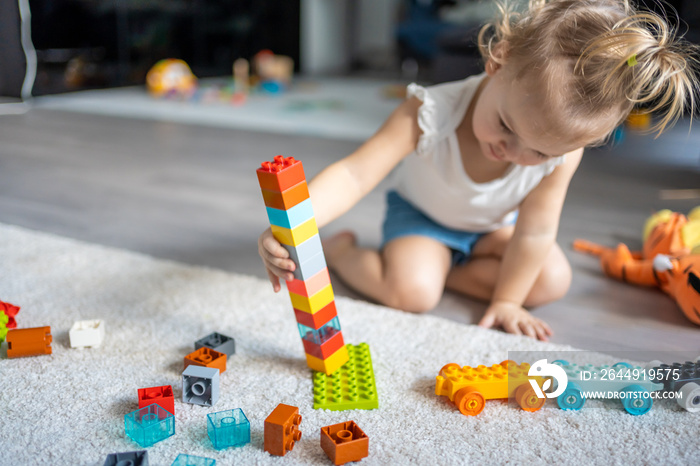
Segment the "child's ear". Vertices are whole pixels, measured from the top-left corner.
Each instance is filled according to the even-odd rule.
[[[492,48],[490,52],[490,56],[486,63],[485,71],[489,76],[493,76],[503,65],[506,61],[507,58],[508,46],[507,42],[503,41],[497,44]]]

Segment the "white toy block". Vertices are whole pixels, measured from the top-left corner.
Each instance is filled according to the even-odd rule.
[[[91,347],[96,348],[100,346],[104,338],[105,332],[105,327],[103,321],[99,320],[86,320],[75,322],[69,332],[70,346],[73,348]]]

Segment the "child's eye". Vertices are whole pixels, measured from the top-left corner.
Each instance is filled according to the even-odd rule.
[[[510,134],[512,132],[505,124],[502,118],[499,117],[499,121],[501,126],[503,130]]]

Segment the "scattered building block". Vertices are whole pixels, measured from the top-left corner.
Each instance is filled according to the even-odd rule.
[[[148,406],[137,410],[125,415],[125,429],[127,436],[144,448],[148,447],[175,434],[175,418],[172,414],[157,404],[152,404]]]
[[[91,347],[96,348],[100,346],[104,339],[105,333],[105,327],[103,321],[99,320],[85,320],[81,321],[76,321],[70,329],[69,334],[70,346],[73,348]]]
[[[183,402],[207,406],[212,406],[218,401],[219,395],[219,369],[190,365],[184,371],[182,375],[183,389]]]
[[[378,397],[369,346],[365,343],[357,345],[347,344],[345,347],[349,355],[349,361],[330,376],[322,372],[313,373],[313,381],[314,409],[327,409],[335,411],[354,409],[378,409]]]
[[[250,423],[241,408],[214,413],[207,414],[207,429],[208,435],[215,449],[220,450],[225,448],[241,446],[250,442]]]
[[[336,465],[341,465],[348,462],[359,461],[363,458],[367,457],[369,453],[369,437],[358,427],[354,421],[348,421],[343,423],[327,426],[321,428],[321,447],[332,462]]]
[[[227,359],[227,355],[206,347],[202,347],[184,357],[184,365],[186,369],[189,365],[194,365],[219,369],[220,373],[223,373],[226,369]]]
[[[17,327],[15,317],[21,308],[12,304],[6,302],[0,301],[0,313],[4,313],[8,318],[6,325],[6,329],[12,329]]]
[[[9,330],[6,336],[7,344],[7,357],[11,358],[52,354],[51,344],[52,340],[51,329],[49,325],[44,327],[13,329]]]
[[[103,466],[148,466],[148,454],[147,450],[141,450],[139,451],[117,453],[113,453],[108,455]]]
[[[179,454],[171,466],[216,466],[216,460],[209,458],[190,455],[183,454]]]
[[[337,316],[337,311],[334,300],[316,313],[312,314],[296,309],[294,311],[297,323],[316,330],[322,327]]]
[[[174,397],[173,390],[171,385],[164,386],[152,387],[138,389],[138,405],[140,409],[155,403],[159,405],[172,414],[174,414]]]
[[[231,337],[218,333],[214,332],[200,339],[195,342],[195,349],[199,349],[203,347],[206,347],[225,354],[229,357],[235,354],[235,340]]]
[[[264,427],[264,450],[273,455],[279,456],[283,456],[294,448],[295,443],[301,439],[302,433],[299,429],[302,418],[297,407],[284,404],[279,404],[265,420]]]

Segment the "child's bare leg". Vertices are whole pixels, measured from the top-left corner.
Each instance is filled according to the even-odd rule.
[[[486,301],[490,300],[492,296],[499,270],[503,253],[513,233],[513,227],[507,227],[484,236],[476,243],[471,259],[465,265],[454,267],[449,273],[446,282],[446,288]],[[542,305],[559,299],[565,295],[569,288],[571,281],[571,268],[562,250],[558,245],[554,244],[547,257],[544,265],[533,287],[524,304],[528,307]]]
[[[324,242],[324,249],[328,265],[348,286],[375,301],[388,306],[412,312],[424,312],[433,308],[440,300],[450,265],[451,255],[449,249],[440,243],[429,238],[418,236],[406,236],[390,241],[381,252],[356,246],[355,236],[349,232],[342,232]]]

